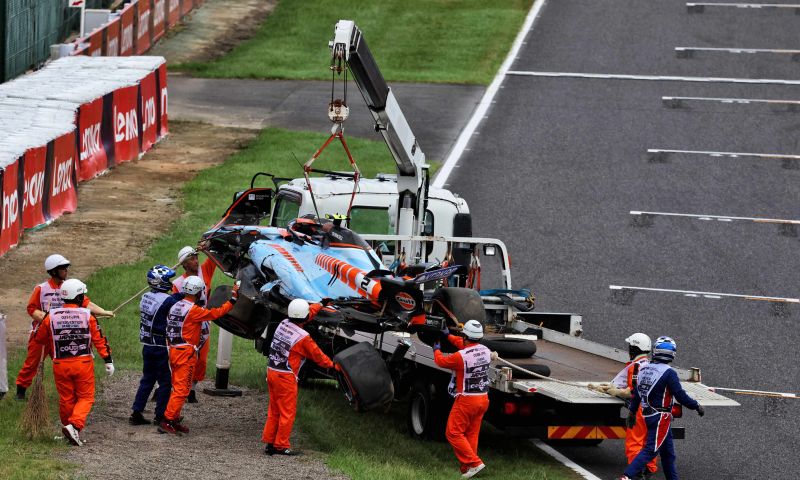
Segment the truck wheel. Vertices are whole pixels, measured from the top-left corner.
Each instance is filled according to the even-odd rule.
[[[500,357],[508,359],[514,359],[529,358],[535,354],[536,350],[536,344],[531,341],[518,338],[511,338],[500,337],[496,338],[483,338],[480,343],[493,351],[497,352]]]
[[[447,415],[445,402],[438,400],[434,394],[434,386],[428,382],[419,380],[412,385],[410,390],[407,420],[407,426],[412,437],[420,439],[440,439],[444,437]]]

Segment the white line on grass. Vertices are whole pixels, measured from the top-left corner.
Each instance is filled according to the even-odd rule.
[[[531,9],[508,54],[493,80],[487,89],[469,121],[459,136],[444,163],[434,179],[432,186],[442,189],[454,167],[458,162],[473,134],[488,110],[507,73],[517,56],[529,31],[533,29],[534,23],[547,0],[537,0]]]
[[[535,439],[530,441],[538,448],[558,461],[574,471],[583,478],[587,480],[601,480],[600,477],[593,474],[548,445],[538,439]]]

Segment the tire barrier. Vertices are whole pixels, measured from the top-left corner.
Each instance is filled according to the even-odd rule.
[[[0,256],[17,244],[23,230],[46,224],[64,213],[73,212],[77,205],[77,182],[91,179],[118,164],[138,158],[168,133],[167,94],[167,72],[164,57],[65,57],[34,73],[0,85],[0,187],[2,194],[0,213]]]

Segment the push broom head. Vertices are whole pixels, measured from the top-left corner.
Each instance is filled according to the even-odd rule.
[[[44,385],[44,360],[39,365],[38,371],[33,383],[27,403],[20,422],[21,428],[28,438],[33,439],[43,437],[48,431],[48,425],[49,421],[48,408]]]

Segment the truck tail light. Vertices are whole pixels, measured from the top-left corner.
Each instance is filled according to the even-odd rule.
[[[533,405],[528,403],[524,403],[526,404],[521,404],[519,407],[519,414],[522,416],[531,416],[533,413]]]
[[[514,402],[505,402],[504,405],[503,409],[503,413],[506,415],[516,415],[518,412],[518,404]]]

